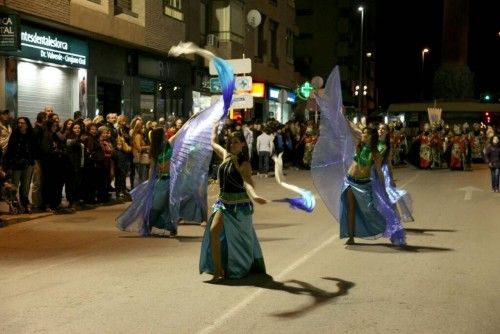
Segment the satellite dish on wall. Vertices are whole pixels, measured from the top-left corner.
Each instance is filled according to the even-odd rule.
[[[321,76],[316,76],[311,79],[311,85],[316,89],[318,89],[322,87],[324,82]]]
[[[249,11],[247,15],[247,22],[252,28],[256,28],[261,23],[262,17],[259,11],[254,9],[253,9]]]

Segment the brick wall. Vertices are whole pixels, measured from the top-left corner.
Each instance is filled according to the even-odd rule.
[[[28,14],[49,20],[67,24],[69,23],[70,13],[70,0],[45,0],[41,1],[37,0],[3,0],[3,4],[13,10]]]
[[[145,46],[164,52],[168,52],[171,46],[177,45],[179,41],[185,41],[185,23],[169,17],[164,14],[162,1],[146,1],[146,16],[145,39]]]
[[[92,34],[97,34],[125,42],[127,44],[132,44],[165,53],[173,46],[186,39],[186,29],[185,22],[176,20],[163,14],[163,1],[156,1],[145,0],[145,26],[131,22],[113,15],[113,0],[109,0],[109,14],[101,11],[94,10],[90,7],[81,5],[77,2],[73,2],[69,0],[0,0],[0,4],[5,6],[15,11],[48,20],[69,25]],[[191,18],[197,14],[191,11],[187,17]],[[194,1],[191,5],[199,7],[198,2]]]

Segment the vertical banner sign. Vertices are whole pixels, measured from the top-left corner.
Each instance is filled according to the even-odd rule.
[[[431,124],[435,124],[441,121],[442,108],[430,107],[428,109],[427,107],[429,122]]]
[[[17,51],[21,49],[20,40],[20,25],[19,16],[14,14],[10,14],[0,13],[0,51]]]

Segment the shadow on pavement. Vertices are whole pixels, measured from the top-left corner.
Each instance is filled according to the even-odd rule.
[[[262,223],[255,223],[254,226],[256,230],[266,229],[270,229],[287,227],[299,225],[297,224],[280,224]]]
[[[406,252],[415,253],[434,252],[449,251],[453,251],[453,249],[449,248],[422,246],[415,245],[397,246],[391,244],[381,243],[373,243],[375,244],[367,243],[357,243],[353,245],[347,245],[345,248],[349,250],[378,253],[395,253]]]
[[[446,229],[428,229],[422,228],[424,229],[414,228],[405,228],[405,232],[406,230],[407,234],[416,235],[434,236],[434,233],[427,233],[430,232],[455,232],[458,230]]]
[[[267,242],[280,241],[291,240],[294,238],[271,238],[261,237],[260,239],[259,237],[259,242]]]
[[[17,215],[5,214],[0,214],[0,219],[4,222],[4,226],[7,226],[15,224],[33,220],[33,219],[37,219],[53,215],[52,213],[35,213],[33,214],[21,214]]]
[[[118,238],[133,239],[139,239],[156,238],[170,238],[169,234],[152,234],[149,236],[144,236],[137,234],[135,235],[122,235],[118,236]]]
[[[292,318],[299,317],[323,305],[332,301],[336,298],[342,296],[347,295],[349,290],[355,286],[355,283],[337,278],[329,277],[322,277],[322,279],[336,282],[337,291],[331,292],[318,288],[306,282],[295,280],[288,280],[283,282],[275,281],[272,276],[265,274],[254,274],[244,278],[235,280],[224,280],[212,284],[232,286],[253,286],[265,289],[281,291],[297,295],[304,295],[312,297],[312,302],[305,306],[287,312],[274,313],[273,316],[279,317]]]

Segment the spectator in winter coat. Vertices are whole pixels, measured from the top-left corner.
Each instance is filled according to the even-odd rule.
[[[490,169],[491,173],[491,177],[492,191],[495,192],[499,192],[499,186],[500,164],[500,149],[499,136],[495,134],[491,139],[491,144],[485,150],[485,159]]]
[[[10,138],[3,162],[4,170],[10,172],[15,190],[19,189],[18,194],[20,210],[22,212],[31,213],[31,206],[28,198],[33,168],[35,161],[35,152],[36,148],[34,140],[32,127],[28,117],[19,117],[17,120],[17,125]]]

